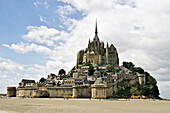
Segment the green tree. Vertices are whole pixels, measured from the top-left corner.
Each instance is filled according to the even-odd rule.
[[[45,82],[47,80],[43,77],[38,81],[41,82]]]
[[[97,65],[96,70],[99,71],[99,67]]]
[[[159,92],[158,85],[157,87],[157,82],[154,77],[153,77],[147,72],[145,72],[146,78],[146,84],[147,90],[148,94],[147,92],[148,95],[152,95],[157,98],[159,98],[160,93]]]
[[[106,76],[107,74],[106,70],[105,72],[104,70],[102,73],[103,76]]]
[[[121,97],[130,97],[130,87],[125,87],[124,85],[120,84],[118,84],[118,95]]]
[[[140,67],[133,67],[132,66],[131,71],[135,73],[136,72],[138,72],[140,74],[144,74],[144,70]]]
[[[138,72],[140,74],[145,74],[146,76],[146,84],[140,84],[138,83],[134,86],[128,86],[126,82],[128,81],[124,81],[118,84],[121,86],[118,86],[118,93],[121,95],[125,95],[129,93],[130,93],[131,97],[133,95],[138,96],[142,96],[142,95],[153,98],[153,97],[157,98],[161,98],[158,96],[160,95],[159,90],[158,88],[156,79],[149,74],[150,73],[143,71],[145,70],[140,67],[135,67],[135,65],[131,62],[123,62],[123,66],[129,69],[134,73]],[[119,71],[118,69],[115,71]]]
[[[119,69],[115,69],[115,73],[116,71],[117,73],[121,71],[121,68],[117,68]]]
[[[113,69],[114,71],[114,66],[111,65],[106,67],[107,71],[112,72]]]
[[[91,64],[91,62],[89,61],[85,63],[83,63],[83,66],[90,66]]]
[[[90,64],[88,71],[88,75],[91,76],[93,75],[94,71],[94,67],[91,65]]]
[[[153,78],[153,77],[149,75],[150,76],[146,76],[146,80],[147,84],[157,85],[155,84],[157,84],[157,80],[156,82],[155,78]]]
[[[130,92],[131,96],[133,95],[138,96],[142,96],[143,95],[148,97],[152,97],[159,98],[159,92],[158,88],[156,84],[155,85],[153,84],[137,84],[137,85],[130,88]]]
[[[135,86],[136,87],[131,87],[130,92],[131,96],[137,96],[141,93],[137,90],[139,89]]]
[[[113,69],[112,70],[112,74],[115,74],[115,71],[117,70]]]
[[[58,74],[60,75],[64,74],[65,76],[66,73],[64,69],[60,69]]]
[[[113,65],[109,65],[111,66],[107,66],[106,68],[108,72],[112,72],[112,74],[116,74],[115,73],[116,70],[115,70]]]
[[[160,98],[159,95],[160,95],[159,90],[157,85],[155,85],[154,88],[154,95],[156,98]]]
[[[130,88],[130,92],[131,96],[135,95],[133,96],[139,96],[146,95],[146,88],[144,84],[140,84],[142,85],[138,84]]]
[[[125,88],[123,86],[119,85],[118,86],[118,91],[119,95],[123,95],[125,92]]]
[[[123,65],[123,66],[129,69],[133,68],[135,65],[131,62],[125,62],[124,60]]]

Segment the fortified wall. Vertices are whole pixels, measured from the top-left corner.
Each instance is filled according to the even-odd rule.
[[[57,98],[95,98],[93,99],[100,98],[107,98],[112,96],[113,91],[109,89],[114,89],[112,88],[101,86],[97,86],[95,85],[91,87],[89,86],[81,86],[65,87],[48,87],[32,88],[17,88],[16,91],[16,97],[21,97],[38,98],[44,97]],[[14,89],[10,90],[12,88],[8,87],[7,93],[14,93]]]
[[[106,87],[102,85],[92,85],[91,91],[92,93],[91,97],[95,99],[99,99],[100,97],[100,99],[105,98],[103,99],[110,97],[114,96],[113,95],[113,87]]]

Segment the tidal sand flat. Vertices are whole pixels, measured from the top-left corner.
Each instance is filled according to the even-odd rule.
[[[101,100],[95,99],[97,100],[81,99],[69,99],[57,98],[51,98],[53,99],[47,98],[0,98],[0,113],[169,113],[170,111],[170,101],[156,100],[108,100]]]

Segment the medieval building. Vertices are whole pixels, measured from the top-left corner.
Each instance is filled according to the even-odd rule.
[[[89,62],[92,63],[93,66],[108,65],[113,65],[115,67],[119,66],[119,60],[117,51],[114,45],[112,43],[109,47],[108,42],[105,49],[104,44],[104,42],[99,40],[97,26],[97,22],[96,20],[95,36],[94,35],[93,41],[89,41],[91,40],[89,38],[88,48],[87,48],[84,50],[80,50],[77,54],[77,63],[78,65],[81,64]]]

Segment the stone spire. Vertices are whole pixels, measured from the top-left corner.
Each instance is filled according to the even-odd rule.
[[[96,18],[96,23],[95,34],[96,36],[98,34],[97,27],[97,20]]]
[[[97,26],[97,18],[96,20],[96,25],[95,32],[95,36],[93,40],[95,41],[99,41],[98,33]]]
[[[108,45],[108,41],[107,44],[107,49],[109,46]]]
[[[109,64],[109,52],[108,47],[108,43],[107,41],[106,52],[106,64]]]

